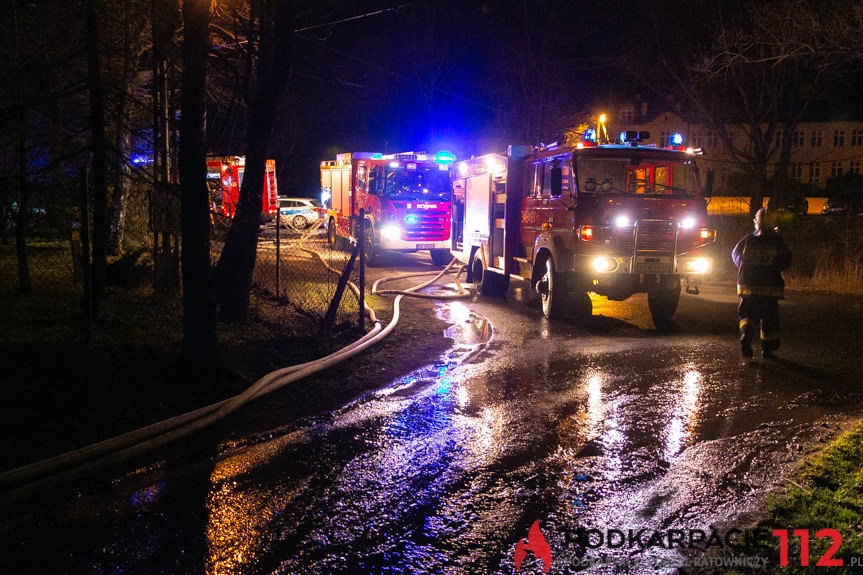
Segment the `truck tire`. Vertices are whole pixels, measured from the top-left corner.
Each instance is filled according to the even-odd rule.
[[[669,327],[672,322],[672,318],[678,307],[681,289],[679,277],[674,287],[662,286],[656,288],[648,291],[648,306],[656,328],[663,329]]]
[[[546,318],[554,320],[558,320],[563,318],[566,312],[568,295],[563,275],[557,272],[552,256],[547,256],[543,263],[544,271],[536,285],[536,289],[540,296],[542,311]]]
[[[338,237],[336,231],[336,224],[334,218],[330,218],[327,223],[327,241],[329,246],[335,248],[337,247]]]
[[[365,264],[371,267],[376,267],[381,265],[381,251],[374,243],[374,230],[372,226],[367,223],[364,230],[364,250]]]
[[[436,266],[444,266],[448,264],[453,258],[449,250],[445,249],[434,249],[430,251],[430,255],[433,262]]]
[[[471,266],[473,282],[477,293],[485,296],[496,297],[504,297],[509,285],[509,277],[486,269],[483,263],[481,255],[478,249],[475,255]]]

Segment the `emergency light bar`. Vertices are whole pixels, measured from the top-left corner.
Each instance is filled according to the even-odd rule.
[[[645,131],[631,131],[624,131],[620,133],[620,142],[623,144],[628,143],[637,144],[644,140],[651,138],[649,132]]]

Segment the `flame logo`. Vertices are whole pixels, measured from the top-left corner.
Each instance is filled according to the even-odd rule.
[[[531,551],[536,557],[542,560],[544,567],[543,573],[547,573],[551,567],[552,559],[550,548],[540,529],[538,519],[532,525],[529,530],[527,541],[523,539],[519,541],[515,550],[514,559],[515,568],[520,572],[522,561],[527,557],[527,551]]]

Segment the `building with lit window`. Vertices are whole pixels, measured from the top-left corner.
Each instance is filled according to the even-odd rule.
[[[791,140],[791,154],[789,164],[789,175],[796,181],[811,187],[810,193],[822,196],[828,179],[850,173],[860,174],[863,161],[863,121],[837,119],[820,122],[800,122],[789,136]],[[608,134],[616,134],[625,130],[648,131],[651,137],[645,144],[665,145],[669,136],[674,133],[684,134],[684,146],[702,149],[704,154],[701,164],[714,174],[714,193],[724,195],[747,195],[738,188],[742,179],[736,176],[742,172],[740,165],[727,150],[721,134],[703,123],[684,119],[671,112],[649,114],[646,102],[638,101],[621,105],[617,112],[609,115]],[[727,139],[738,144],[748,141],[742,126],[729,125],[727,129]],[[784,134],[779,130],[774,143],[774,162],[778,156],[778,148]],[[774,165],[768,165],[768,176],[772,173]]]

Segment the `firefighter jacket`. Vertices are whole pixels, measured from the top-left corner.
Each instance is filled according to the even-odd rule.
[[[737,284],[737,295],[759,295],[783,298],[785,282],[780,273],[789,267],[791,260],[791,253],[779,235],[772,231],[764,230],[760,232],[748,234],[739,241],[732,251],[732,257],[734,264],[738,267]]]

